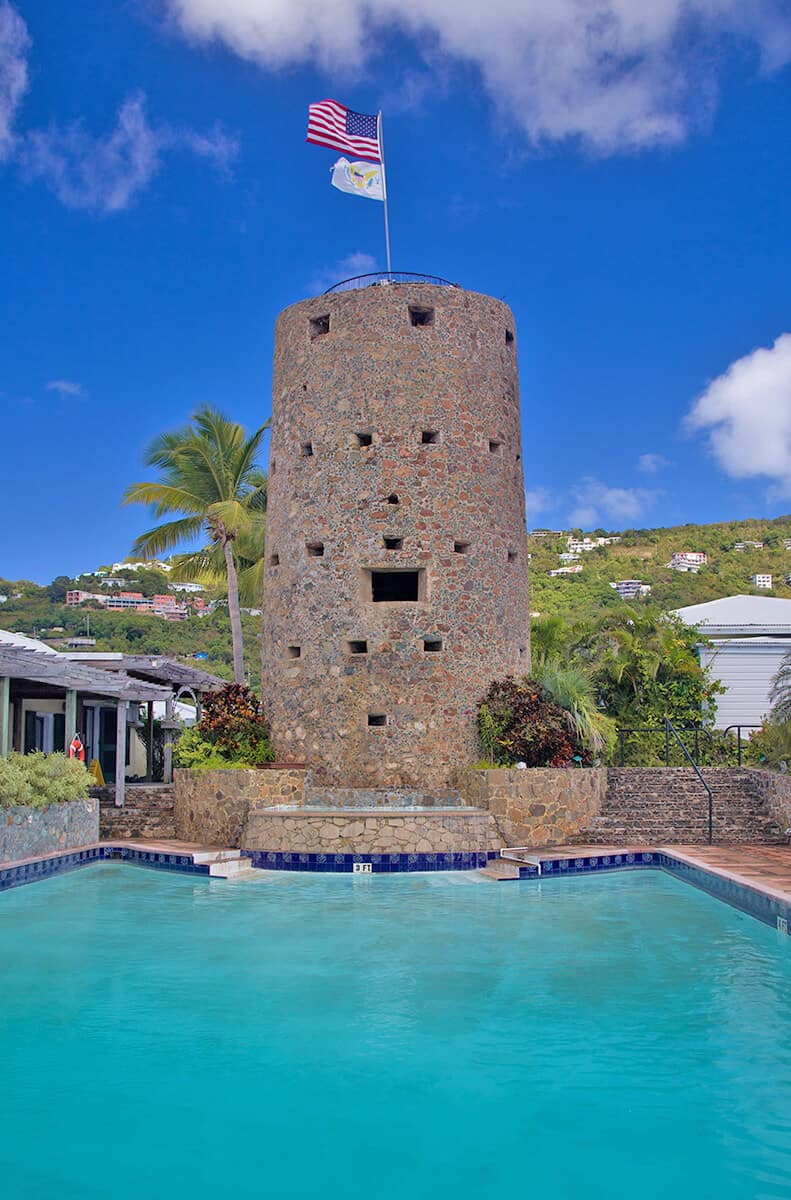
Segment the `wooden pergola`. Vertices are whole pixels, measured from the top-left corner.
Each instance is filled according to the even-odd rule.
[[[173,687],[134,677],[122,671],[91,666],[57,653],[49,654],[31,649],[0,644],[0,757],[6,757],[11,748],[22,749],[22,700],[34,698],[56,698],[65,700],[64,752],[67,750],[79,726],[80,706],[87,699],[108,699],[114,702],[116,710],[116,760],[115,805],[123,805],[125,790],[125,760],[128,705],[149,702],[149,714],[154,701],[163,701],[169,707],[173,701]],[[14,729],[10,730],[10,712],[12,700],[14,704]]]

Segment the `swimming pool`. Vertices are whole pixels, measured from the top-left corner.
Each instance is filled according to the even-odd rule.
[[[0,896],[0,1074],[0,1183],[4,1195],[20,1198],[259,1197],[491,1197],[518,1192],[571,1196],[751,1200],[788,1196],[791,1189],[791,942],[770,928],[663,873],[652,871],[499,885],[478,882],[473,875],[321,876],[274,873],[235,887],[108,862]]]

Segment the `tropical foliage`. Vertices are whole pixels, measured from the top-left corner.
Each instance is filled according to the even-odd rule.
[[[498,766],[510,766],[523,761],[527,767],[566,766],[576,758],[583,762],[583,748],[563,709],[539,683],[527,678],[518,680],[508,676],[505,680],[493,682],[479,707],[479,731],[484,752],[491,763]]]
[[[174,760],[178,766],[201,770],[248,767],[273,761],[274,755],[267,726],[260,713],[258,699],[251,689],[243,685],[230,684],[219,690],[204,697],[201,720],[197,725],[183,733],[175,746]]]
[[[233,651],[234,677],[237,683],[244,682],[243,639],[240,611],[240,576],[243,590],[249,591],[259,584],[263,560],[266,501],[266,477],[256,464],[267,422],[248,437],[243,427],[208,407],[196,411],[187,427],[159,435],[145,454],[145,464],[159,470],[160,479],[133,484],[124,493],[123,504],[139,503],[150,506],[155,517],[182,514],[143,533],[134,544],[133,553],[149,559],[179,549],[202,537],[208,539],[202,548],[181,553],[175,561],[182,579],[216,579],[225,576]]]
[[[37,752],[24,755],[13,751],[6,758],[0,758],[0,807],[23,805],[42,808],[54,803],[71,802],[86,798],[92,780],[84,765],[75,759],[69,759],[63,754],[54,753],[47,755]]]

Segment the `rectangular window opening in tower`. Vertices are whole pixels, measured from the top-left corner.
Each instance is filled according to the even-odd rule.
[[[426,327],[434,325],[434,308],[430,307],[410,305],[409,310],[410,323],[414,327]]]
[[[505,333],[505,344],[509,346],[514,343],[514,334],[512,330],[506,328]]]
[[[322,557],[324,554],[324,543],[320,541],[306,542],[306,550],[309,557]]]
[[[417,603],[425,598],[425,569],[373,569],[365,573],[370,581],[367,599],[374,603]]]
[[[399,550],[403,548],[403,538],[397,537],[385,536],[383,539],[385,550]]]
[[[461,554],[467,554],[470,549],[470,544],[468,541],[456,540],[453,545],[454,553]]]
[[[286,649],[286,657],[289,659],[299,659],[301,656],[301,647],[298,645],[289,645]]]
[[[347,653],[350,655],[366,655],[368,652],[368,644],[367,640],[361,639],[347,641],[346,646]]]
[[[301,444],[301,455],[304,457],[312,457],[314,453],[313,446],[312,442],[308,441]]]
[[[385,714],[373,714],[368,714],[367,723],[369,727],[381,727],[387,725],[387,718]]]
[[[275,553],[270,555],[270,564],[272,567],[276,567],[280,564],[279,554]]]
[[[435,430],[423,430],[421,436],[421,444],[426,445],[435,445],[440,443],[440,433]]]
[[[371,446],[373,441],[373,435],[369,432],[359,432],[355,434],[355,440],[357,447],[363,448],[367,448]]]
[[[494,439],[490,439],[488,444],[490,453],[496,455],[501,454],[503,444],[501,440]]]
[[[509,549],[507,553],[507,560],[509,563],[513,563],[517,561],[518,555],[516,550]]]
[[[311,319],[309,323],[311,340],[330,333],[330,316],[328,313]]]
[[[423,637],[423,648],[425,653],[437,653],[442,651],[443,647],[443,642],[441,638],[435,637]]]

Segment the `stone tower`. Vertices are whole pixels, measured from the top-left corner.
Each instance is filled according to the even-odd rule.
[[[331,786],[439,790],[452,787],[455,770],[479,758],[476,708],[492,679],[529,671],[528,570],[515,331],[513,315],[502,301],[436,282],[378,283],[293,304],[281,313],[276,324],[263,631],[263,695],[278,757],[308,763],[315,782]]]

